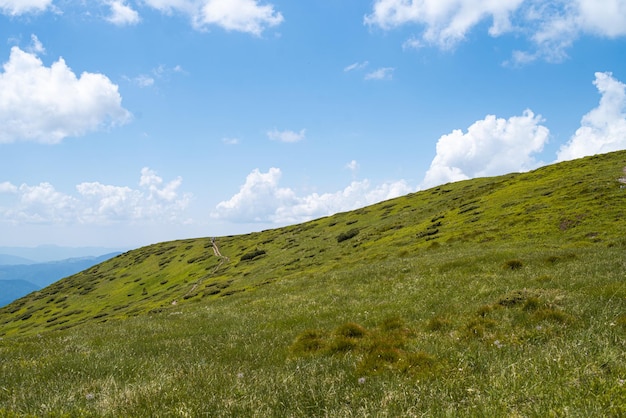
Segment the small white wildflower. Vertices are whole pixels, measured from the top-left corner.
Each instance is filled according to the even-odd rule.
[[[498,340],[495,340],[493,344],[498,348],[500,348],[504,345]]]
[[[361,377],[358,379],[358,383],[360,384],[364,384],[366,382],[366,378],[365,377]]]
[[[94,399],[95,397],[93,393],[88,393],[87,395],[86,393],[85,399],[89,401]]]
[[[244,377],[244,373],[240,372],[237,374],[237,377],[238,379],[242,379]]]
[[[626,380],[622,379],[618,379],[618,384],[619,386],[623,386],[626,382]]]

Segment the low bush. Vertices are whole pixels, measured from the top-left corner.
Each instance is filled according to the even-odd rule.
[[[252,260],[262,255],[263,255],[267,254],[265,250],[261,250],[257,249],[256,250],[246,253],[241,256],[240,261]]]
[[[348,231],[339,234],[336,239],[338,243],[345,241],[354,237],[360,233],[359,229],[355,228]]]

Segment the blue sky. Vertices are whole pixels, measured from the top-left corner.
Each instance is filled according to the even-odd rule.
[[[496,2],[465,0],[321,0],[302,2],[271,0],[0,0],[0,246],[58,245],[132,247],[173,239],[245,233],[299,222],[349,210],[447,182],[530,170],[546,164],[626,148],[626,0],[503,0]]]

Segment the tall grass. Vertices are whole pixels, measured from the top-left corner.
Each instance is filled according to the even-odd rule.
[[[626,275],[624,205],[626,194],[615,182],[626,162],[626,153],[614,153],[521,174],[450,184],[355,211],[290,227],[216,240],[224,257],[216,257],[209,238],[159,244],[132,251],[20,300],[0,310],[0,416],[211,416],[282,417],[341,416],[626,416]],[[350,229],[359,231],[346,239],[337,238]]]
[[[491,251],[469,248],[453,250],[458,260],[483,258],[483,276],[467,277],[464,266],[446,270],[445,280],[437,270],[441,260],[451,256],[444,251],[407,268],[406,259],[388,259],[374,269],[369,265],[336,272],[320,280],[294,279],[209,304],[190,304],[159,313],[32,336],[7,338],[0,341],[1,367],[0,414],[32,415],[167,416],[411,416],[434,415],[505,416],[517,415],[616,416],[626,413],[625,300],[623,249],[603,249],[604,258],[598,259],[596,249],[580,249],[572,260],[556,264],[543,263],[541,254],[525,253],[525,272],[503,268],[499,256],[491,258]],[[319,345],[309,350],[298,350],[298,341],[315,329]],[[432,325],[445,316],[444,327]]]

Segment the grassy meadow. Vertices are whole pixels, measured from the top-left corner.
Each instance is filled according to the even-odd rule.
[[[214,251],[211,237],[162,243],[133,250],[0,308],[0,417],[38,416],[271,417],[553,416],[557,417],[626,416],[626,189],[619,180],[626,165],[626,152],[616,152],[548,166],[531,172],[448,184],[353,211],[283,228],[243,235],[215,238],[219,252]]]

